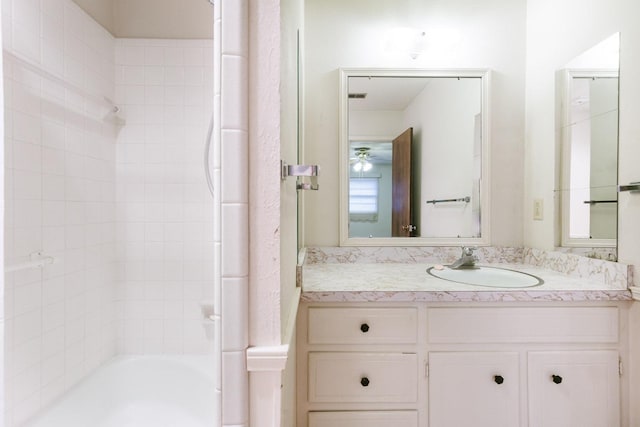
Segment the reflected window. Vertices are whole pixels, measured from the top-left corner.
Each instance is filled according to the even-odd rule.
[[[375,177],[353,177],[350,179],[349,192],[349,212],[351,221],[378,221],[379,199],[379,179]]]

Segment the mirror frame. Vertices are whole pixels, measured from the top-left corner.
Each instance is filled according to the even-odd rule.
[[[490,246],[490,209],[490,141],[491,135],[490,128],[491,118],[489,94],[491,72],[487,69],[398,69],[376,68],[340,68],[339,103],[339,157],[340,183],[339,224],[340,246],[387,246],[391,247],[414,246]],[[480,204],[481,208],[481,238],[466,238],[444,237],[439,238],[421,237],[399,237],[369,238],[349,237],[349,215],[348,211],[349,183],[349,145],[348,122],[349,105],[348,94],[348,81],[350,77],[380,77],[469,78],[481,78],[482,129],[481,154]]]
[[[574,238],[570,237],[570,193],[571,189],[570,176],[570,145],[572,128],[571,123],[571,109],[568,100],[572,99],[571,85],[573,78],[588,78],[596,76],[607,77],[619,77],[619,70],[587,69],[577,69],[568,68],[560,70],[561,90],[560,108],[562,116],[560,120],[562,126],[560,130],[561,144],[561,173],[560,192],[561,196],[560,223],[561,247],[580,247],[584,248],[599,247],[617,248],[617,239],[600,239]],[[618,126],[617,146],[619,160],[619,124]],[[619,104],[620,92],[618,86],[618,118],[619,116]],[[618,235],[618,226],[616,213],[616,237]],[[620,206],[616,206],[617,213]]]

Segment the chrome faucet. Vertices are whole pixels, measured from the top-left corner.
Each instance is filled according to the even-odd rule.
[[[464,246],[466,247],[462,247],[462,254],[460,258],[447,266],[452,269],[456,269],[475,268],[475,264],[478,260],[478,257],[472,252],[478,248],[474,247],[468,247]]]

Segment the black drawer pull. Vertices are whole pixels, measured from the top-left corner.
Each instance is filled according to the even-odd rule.
[[[367,377],[363,377],[360,382],[363,387],[367,387],[370,383],[369,379]]]
[[[368,332],[370,328],[368,324],[367,323],[363,323],[362,325],[361,323],[360,329],[362,333],[366,333]]]
[[[561,384],[563,380],[562,376],[556,375],[555,374],[551,376],[552,380],[555,384]]]
[[[504,383],[504,377],[500,375],[495,375],[494,378],[495,383],[499,385]]]

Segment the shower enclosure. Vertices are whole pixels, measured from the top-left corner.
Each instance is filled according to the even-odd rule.
[[[195,356],[211,374],[210,389],[218,389],[203,418],[220,423],[219,367],[215,362],[214,330],[217,269],[215,242],[214,201],[208,191],[202,165],[203,148],[213,107],[214,80],[213,39],[116,38],[71,0],[3,0],[4,124],[4,216],[4,387],[3,416],[5,426],[46,425],[46,412],[54,405],[64,403],[68,392],[84,386],[105,370],[151,355],[138,366],[151,366],[160,354],[172,362],[183,358],[187,371]],[[182,427],[208,425],[194,419],[192,424],[179,423]],[[159,388],[175,385],[170,379],[157,384]],[[213,29],[213,7],[202,0],[209,11]]]

